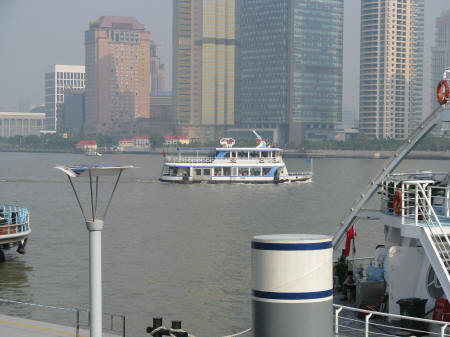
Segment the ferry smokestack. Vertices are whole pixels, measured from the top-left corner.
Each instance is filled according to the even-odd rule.
[[[268,235],[255,236],[252,241],[252,308],[254,337],[277,337],[281,336],[298,337],[333,337],[333,312],[332,301],[333,287],[332,264],[332,237],[323,235],[293,234]]]

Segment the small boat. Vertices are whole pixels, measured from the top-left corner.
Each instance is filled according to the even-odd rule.
[[[88,149],[85,153],[86,155],[91,156],[100,156],[98,157],[102,156],[102,154],[94,150],[90,149]]]
[[[258,145],[255,147],[233,147],[235,144],[235,140],[231,138],[223,138],[219,141],[222,147],[215,149],[205,156],[182,156],[180,151],[177,156],[165,156],[165,160],[160,180],[166,182],[191,183],[207,182],[208,183],[271,183],[294,182],[311,182],[313,174],[312,170],[303,172],[289,173],[283,160],[282,155],[283,149],[272,147],[254,131],[253,131],[257,138]],[[309,161],[311,166],[313,162]]]
[[[19,206],[0,203],[0,263],[5,260],[4,250],[9,249],[14,246],[18,246],[17,252],[21,254],[25,254],[25,245],[31,232],[29,216],[29,212],[27,208]]]

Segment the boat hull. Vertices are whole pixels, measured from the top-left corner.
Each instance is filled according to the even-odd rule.
[[[186,184],[201,183],[218,184],[237,183],[260,184],[275,184],[280,183],[303,182],[312,182],[312,174],[304,174],[306,175],[301,175],[281,177],[278,180],[273,177],[257,177],[253,178],[247,177],[220,177],[200,178],[177,176],[161,176],[159,180],[162,182],[177,183]]]

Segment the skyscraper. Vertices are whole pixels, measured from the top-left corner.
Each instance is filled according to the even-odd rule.
[[[222,135],[225,128],[234,124],[235,28],[235,0],[174,0],[173,54],[174,64],[173,75],[173,90],[176,119],[182,133],[202,141],[215,140]]]
[[[293,142],[298,143],[305,139],[332,138],[336,127],[342,118],[343,18],[344,0],[313,0],[309,1],[293,0],[272,1],[268,0],[252,1],[239,0],[237,8],[237,34],[238,48],[236,62],[237,71],[236,98],[236,122],[240,127],[277,129],[280,136],[279,143]]]
[[[420,122],[422,118],[423,65],[424,21],[424,0],[361,0],[361,34],[360,57],[360,132],[375,138],[405,139],[408,135]]]
[[[90,23],[90,29],[85,33],[86,68],[85,127],[85,133],[90,134],[96,133],[101,134],[130,134],[135,126],[136,118],[150,118],[150,33],[135,18],[127,17],[104,16],[95,21]]]
[[[59,126],[59,121],[62,117],[62,106],[64,102],[64,93],[66,89],[74,89],[81,90],[85,88],[85,66],[73,65],[54,65],[49,68],[45,75],[45,111],[46,115],[45,124],[45,129],[60,132]]]
[[[160,93],[165,92],[165,75],[164,64],[162,64],[160,58],[157,53],[157,45],[151,40],[150,51],[150,59],[151,67],[150,65],[151,77],[151,95]]]

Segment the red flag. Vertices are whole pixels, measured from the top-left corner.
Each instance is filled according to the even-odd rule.
[[[345,256],[349,256],[350,252],[351,245],[351,241],[355,239],[354,238],[356,235],[356,230],[353,225],[347,233],[347,236],[345,246]]]
[[[162,154],[163,157],[166,157],[166,153],[165,149],[163,149]]]

